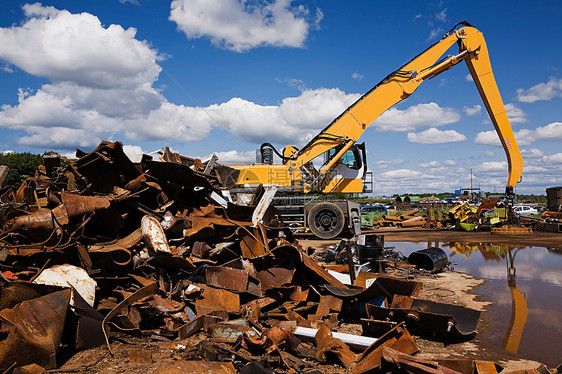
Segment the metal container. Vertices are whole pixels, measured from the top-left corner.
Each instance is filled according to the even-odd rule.
[[[361,264],[365,263],[378,260],[382,255],[384,247],[384,235],[364,234],[366,235],[359,235],[357,248],[358,248],[357,256]]]
[[[420,269],[424,269],[430,272],[435,273],[440,271],[444,269],[448,264],[448,258],[445,252],[440,248],[436,247],[432,247],[427,249],[421,250],[411,253],[408,258],[408,262],[413,265]]]

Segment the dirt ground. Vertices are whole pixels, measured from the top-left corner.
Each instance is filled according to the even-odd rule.
[[[86,350],[64,357],[59,368],[47,372],[114,373],[157,373],[162,364],[173,361],[180,353],[174,349],[179,343],[192,348],[201,340],[206,338],[202,333],[183,341],[162,341],[135,338],[125,335],[112,339],[111,347],[114,354],[110,355],[107,347],[103,346]],[[512,236],[494,235],[484,232],[433,231],[421,230],[399,230],[387,229],[374,231],[370,233],[383,234],[386,242],[396,241],[419,242],[459,242],[476,243],[491,242],[517,245],[540,246],[555,248],[562,248],[562,234],[548,233],[536,233],[526,236]],[[497,361],[508,371],[535,368],[541,363],[521,359],[502,350],[481,346],[477,339],[456,343],[431,340],[415,337],[420,352],[417,357],[429,359],[450,358],[467,358]],[[424,283],[420,298],[434,301],[451,303],[483,311],[491,305],[490,301],[476,296],[473,291],[484,282],[467,274],[449,271],[436,275],[417,278]],[[319,251],[327,246],[336,243],[340,240],[316,240],[306,235],[299,238],[299,243],[304,247],[312,247]],[[317,365],[312,368],[325,373],[347,373],[340,365]],[[361,334],[361,325],[343,324],[338,329],[343,332]],[[148,358],[147,362],[134,362],[135,354],[139,352]]]

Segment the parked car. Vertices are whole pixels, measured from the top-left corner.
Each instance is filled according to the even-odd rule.
[[[532,215],[539,214],[537,210],[537,209],[534,208],[529,206],[513,206],[515,207],[513,209],[516,214],[527,216],[525,215]]]
[[[361,213],[363,214],[373,212],[378,213],[382,213],[386,214],[387,213],[387,209],[385,206],[379,205],[372,205],[370,206],[365,206],[361,208]]]

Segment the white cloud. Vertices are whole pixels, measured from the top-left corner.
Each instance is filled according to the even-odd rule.
[[[189,39],[205,37],[209,37],[213,45],[239,52],[245,51],[263,45],[269,45],[279,47],[293,47],[302,48],[309,32],[310,22],[318,25],[323,16],[321,11],[316,11],[315,20],[309,21],[309,10],[302,5],[294,7],[291,6],[292,0],[276,0],[264,2],[251,2],[239,0],[172,0],[169,19],[177,24],[179,30],[183,31]]]
[[[396,179],[401,179],[418,178],[424,174],[422,172],[406,169],[397,169],[399,170],[394,170],[382,173],[381,175],[383,178]]]
[[[38,3],[24,6],[24,12],[28,18],[23,25],[4,28],[0,28],[0,58],[33,75],[45,77],[54,82],[68,81],[87,86],[104,88],[127,87],[139,87],[156,79],[161,69],[156,63],[158,56],[157,52],[149,47],[146,42],[135,39],[136,30],[134,28],[124,29],[118,25],[111,25],[105,28],[97,17],[88,13],[72,14],[65,10],[57,10],[52,7],[43,7]]]
[[[279,112],[282,119],[293,125],[309,129],[318,129],[324,127],[356,101],[360,98],[361,94],[346,94],[342,91],[338,89],[323,89],[306,90],[298,97],[284,98],[279,108]]]
[[[507,162],[505,161],[487,161],[489,162],[484,162],[476,167],[474,171],[481,172],[505,172],[507,169]]]
[[[218,163],[251,163],[256,161],[256,152],[254,151],[241,152],[234,150],[230,150],[232,151],[215,152],[218,158]],[[207,158],[211,156],[210,154]]]
[[[534,130],[528,129],[522,129],[514,133],[516,139],[519,146],[527,146],[538,140],[555,141],[562,140],[562,122],[554,122],[542,127],[538,127]],[[497,133],[494,131],[487,131],[478,133],[474,141],[479,144],[484,144],[497,146],[501,146]]]
[[[562,153],[558,153],[556,154],[543,156],[541,160],[542,160],[543,163],[550,164],[554,164],[561,165],[562,163]]]
[[[456,161],[454,160],[445,160],[444,163],[445,165],[450,166],[454,166],[456,165]]]
[[[419,166],[425,168],[431,167],[435,167],[439,166],[439,162],[437,161],[431,161],[427,163],[420,163]]]
[[[353,73],[352,76],[352,78],[358,80],[362,80],[364,77],[364,75],[357,73]]]
[[[538,139],[555,141],[553,140],[562,140],[562,122],[554,122],[542,127],[537,127],[535,131],[536,137]]]
[[[442,131],[435,128],[430,128],[430,129],[423,131],[419,133],[408,133],[407,138],[408,142],[416,143],[429,144],[435,144],[455,142],[460,142],[466,140],[466,136],[454,130],[448,130]]]
[[[444,31],[442,28],[438,27],[439,28],[432,29],[430,32],[430,33],[427,38],[428,41],[433,40],[443,35]]]
[[[86,13],[72,14],[67,11],[35,4],[25,7],[27,19],[23,25],[0,29],[0,57],[32,74],[46,77],[54,82],[35,90],[23,89],[19,91],[17,105],[3,105],[0,109],[0,128],[25,131],[27,135],[19,139],[20,144],[28,146],[46,146],[64,149],[95,146],[101,139],[111,139],[118,134],[124,134],[132,140],[149,140],[198,141],[208,136],[214,127],[220,127],[245,140],[260,142],[266,139],[272,142],[306,142],[360,97],[360,94],[347,94],[337,89],[302,90],[300,96],[286,98],[278,105],[259,105],[240,98],[234,98],[224,103],[201,107],[191,107],[170,103],[153,86],[161,69],[157,62],[157,52],[149,48],[147,43],[135,40],[135,29],[125,30],[116,24],[104,28],[97,17]],[[284,2],[269,4],[277,13]]]
[[[465,115],[472,116],[477,115],[481,113],[481,109],[482,109],[481,105],[476,105],[472,107],[463,106],[463,111],[467,114]]]
[[[526,158],[542,158],[540,157],[544,156],[544,152],[536,148],[531,148],[533,149],[521,149],[520,151],[523,157]]]
[[[380,160],[376,162],[377,169],[386,169],[391,166],[395,166],[404,164],[405,161],[402,159],[397,159],[393,160]]]
[[[506,113],[511,123],[523,123],[527,122],[526,115],[526,113],[521,109],[514,104],[510,103],[505,105]]]
[[[447,16],[446,11],[447,13],[447,8],[444,9],[435,15],[436,20],[440,21],[442,22],[447,21]]]
[[[376,119],[373,123],[380,131],[413,131],[417,128],[430,126],[433,127],[453,123],[459,121],[461,115],[451,108],[442,108],[436,103],[431,102],[426,104],[418,104],[407,109],[401,110],[394,108],[389,109]]]
[[[465,76],[465,80],[470,82],[474,82],[474,80],[471,74],[470,73]]]
[[[522,89],[517,89],[517,97],[518,101],[530,103],[543,100],[548,101],[556,97],[562,97],[562,79],[551,78],[547,83],[540,83],[526,90]]]

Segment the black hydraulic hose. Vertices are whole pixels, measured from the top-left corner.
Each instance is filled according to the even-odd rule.
[[[274,152],[277,156],[281,158],[283,164],[287,162],[287,161],[291,159],[291,157],[286,157],[281,154],[271,143],[263,143],[260,147],[260,154],[263,154],[263,149],[266,147],[270,147]],[[295,147],[295,148],[297,151],[299,150]]]

